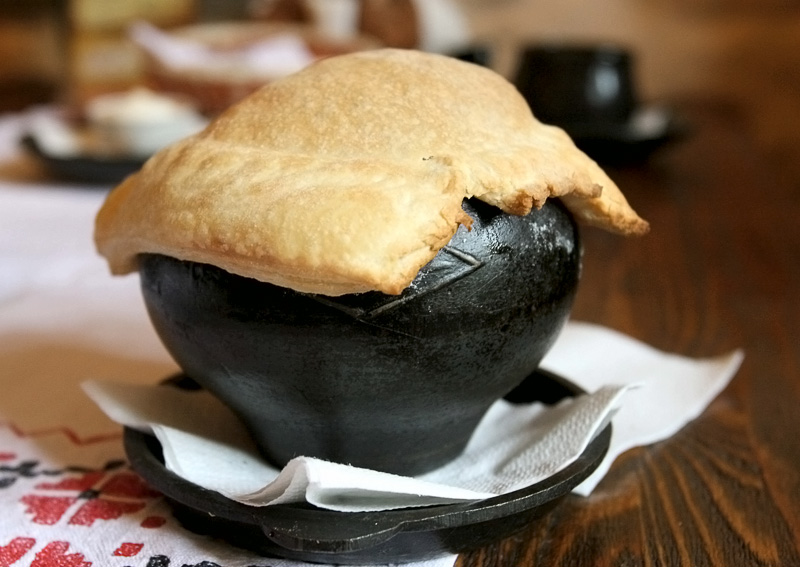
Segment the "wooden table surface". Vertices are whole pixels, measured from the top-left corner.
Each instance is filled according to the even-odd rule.
[[[639,213],[651,222],[651,234],[639,239],[626,239],[591,229],[584,230],[584,274],[574,312],[575,318],[609,326],[665,350],[696,357],[713,356],[741,347],[746,360],[732,382],[701,416],[668,440],[623,454],[590,498],[571,496],[523,533],[458,559],[460,567],[525,566],[731,566],[800,566],[800,324],[800,227],[800,178],[793,179],[767,158],[731,112],[710,105],[684,109],[692,125],[691,137],[660,152],[646,166],[607,168]]]

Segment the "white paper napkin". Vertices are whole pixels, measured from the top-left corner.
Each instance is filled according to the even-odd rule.
[[[717,359],[695,360],[664,353],[603,327],[571,322],[543,364],[592,392],[550,407],[539,404],[513,405],[501,400],[485,416],[464,453],[445,467],[413,479],[304,457],[295,458],[280,472],[261,460],[235,416],[205,392],[185,392],[160,386],[127,385],[110,382],[87,382],[83,388],[115,422],[154,433],[164,448],[166,467],[188,480],[246,504],[257,506],[305,500],[317,506],[340,511],[380,510],[482,499],[522,488],[550,476],[573,461],[616,411],[611,447],[601,467],[575,491],[589,495],[616,456],[628,448],[666,438],[699,414],[728,382],[742,361],[739,350]]]
[[[218,492],[231,499],[254,506],[306,501],[323,508],[346,512],[383,510],[484,499],[532,484],[553,474],[575,460],[617,407],[626,387],[605,386],[594,393],[550,407],[541,404],[515,405],[501,400],[490,409],[462,455],[444,467],[416,478],[399,476],[306,457],[295,458],[280,471],[265,462],[257,453],[243,427],[228,409],[206,392],[188,392],[169,387],[122,384],[110,382],[86,382],[83,389],[116,422],[155,434],[161,443],[167,468],[193,483]]]
[[[642,384],[628,392],[623,405],[614,417],[611,443],[607,456],[595,472],[574,491],[582,495],[589,495],[602,479],[617,456],[630,448],[651,444],[672,436],[687,423],[700,415],[708,405],[725,387],[737,371],[744,357],[743,351],[738,349],[717,357],[701,359],[694,359],[660,351],[646,344],[606,327],[580,322],[570,322],[542,362],[542,366],[573,381],[587,391],[593,391],[605,384]]]

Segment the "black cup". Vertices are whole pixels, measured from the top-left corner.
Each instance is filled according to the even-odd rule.
[[[514,81],[515,85],[527,101],[536,117],[543,122],[563,127],[612,126],[626,123],[635,109],[636,101],[632,68],[632,55],[624,49],[615,46],[547,45],[534,45],[522,49]]]

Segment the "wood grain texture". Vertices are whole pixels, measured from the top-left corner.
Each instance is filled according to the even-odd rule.
[[[575,318],[607,325],[665,350],[698,357],[717,355],[739,347],[745,349],[746,360],[730,385],[701,416],[668,440],[623,454],[590,498],[571,496],[548,515],[521,534],[459,558],[459,567],[530,566],[800,566],[800,302],[797,297],[800,290],[800,180],[775,167],[730,111],[710,105],[697,105],[684,109],[695,127],[691,138],[659,153],[646,165],[610,171],[633,205],[653,225],[651,234],[641,239],[624,239],[593,230],[584,230],[584,275],[574,313]]]

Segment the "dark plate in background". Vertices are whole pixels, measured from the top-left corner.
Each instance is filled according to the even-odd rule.
[[[126,428],[124,436],[125,449],[132,467],[153,487],[162,492],[172,505],[175,516],[188,530],[213,536],[264,555],[314,562],[349,564],[405,562],[416,561],[478,548],[522,530],[550,509],[598,467],[610,444],[611,428],[609,424],[589,445],[575,462],[551,477],[523,489],[482,501],[377,512],[348,513],[319,509],[306,504],[289,504],[261,507],[246,506],[186,481],[166,469],[163,463],[160,446],[154,437]],[[533,373],[506,398],[513,403],[531,403],[539,401],[549,404],[584,393],[580,388],[563,378],[541,370]]]
[[[140,169],[146,160],[146,157],[113,158],[86,156],[72,156],[68,157],[53,155],[47,152],[32,135],[26,135],[20,141],[21,145],[41,162],[50,174],[57,179],[74,182],[103,185],[116,184],[120,182],[129,175]]]
[[[642,107],[636,111],[628,122],[616,124],[566,124],[560,125],[570,136],[578,147],[597,162],[604,165],[630,165],[646,161],[655,151],[670,143],[684,138],[689,133],[689,124],[671,109],[656,107]]]

